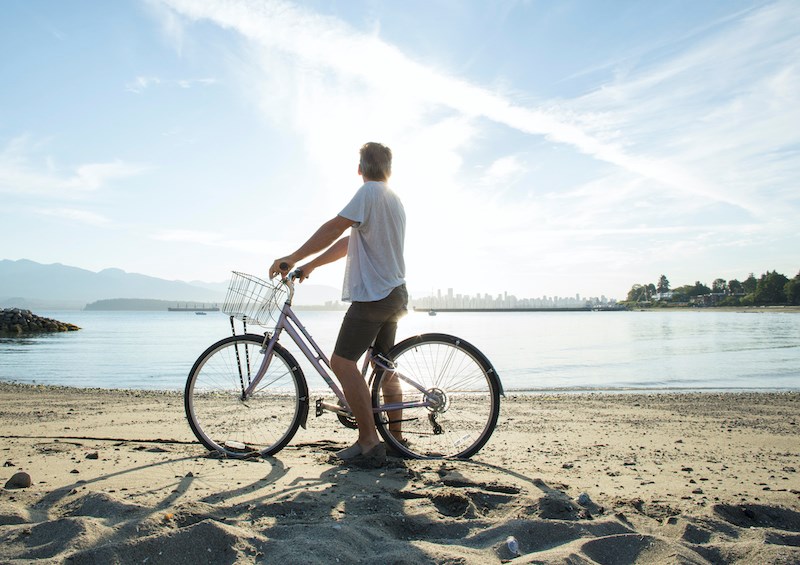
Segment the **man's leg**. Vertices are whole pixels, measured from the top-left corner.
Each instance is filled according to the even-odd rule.
[[[375,352],[385,357],[394,345],[397,327],[397,320],[405,314],[405,306],[396,312],[391,319],[382,326],[375,341]],[[401,403],[403,399],[402,387],[398,378],[394,374],[388,373],[383,376],[381,390],[383,397],[384,403]],[[399,440],[402,440],[402,410],[394,410],[387,413],[389,424],[389,429],[392,435]]]
[[[382,389],[383,399],[386,404],[399,403],[403,402],[403,395],[402,388],[397,377],[393,375],[388,375],[383,380]],[[392,435],[397,439],[402,441],[402,416],[403,412],[402,409],[387,411],[387,417],[389,421],[388,427]]]
[[[374,302],[354,302],[348,310],[343,321],[331,361],[331,368],[341,383],[346,398],[358,425],[359,435],[356,445],[337,454],[343,458],[349,458],[360,453],[367,453],[380,443],[373,415],[370,391],[367,384],[358,368],[358,360],[379,335],[387,333],[381,329],[389,322],[394,322],[395,330],[398,310],[404,309],[407,302],[407,295],[404,287],[396,289],[384,299]],[[390,337],[394,340],[394,331]]]
[[[367,453],[379,443],[377,431],[375,427],[371,401],[371,395],[366,382],[358,368],[357,362],[349,360],[334,353],[331,358],[331,367],[341,384],[348,403],[358,424],[358,430],[359,434],[357,442],[361,449],[361,453]]]

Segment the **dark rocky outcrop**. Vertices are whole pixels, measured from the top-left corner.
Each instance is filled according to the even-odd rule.
[[[41,317],[34,314],[29,310],[14,308],[0,310],[0,335],[14,335],[35,333],[50,332],[75,331],[81,328],[72,324],[62,322],[52,319]]]

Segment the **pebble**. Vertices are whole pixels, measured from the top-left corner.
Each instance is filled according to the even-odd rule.
[[[16,472],[6,483],[4,488],[27,488],[32,485],[32,481],[31,477],[28,473],[24,472]]]

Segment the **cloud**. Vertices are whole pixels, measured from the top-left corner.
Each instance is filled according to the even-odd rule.
[[[183,89],[190,89],[196,86],[210,86],[217,83],[217,79],[213,78],[189,79],[163,79],[158,77],[148,76],[137,76],[133,81],[129,82],[125,85],[125,90],[138,94],[142,93],[151,88],[161,86],[168,86],[177,87]]]
[[[175,229],[158,230],[150,236],[154,240],[173,243],[197,245],[251,252],[255,249],[262,249],[275,248],[276,244],[274,241],[260,240],[255,238],[246,240],[230,238],[224,234],[210,231]],[[282,241],[278,245],[283,245]]]
[[[138,175],[147,170],[147,167],[137,164],[126,163],[120,160],[116,160],[109,163],[93,163],[78,166],[74,174],[62,181],[62,187],[83,191],[94,191],[116,180]]]
[[[170,242],[193,243],[205,245],[216,245],[221,239],[221,235],[216,233],[192,230],[171,229],[173,230],[162,230],[152,235],[153,239]]]
[[[49,208],[37,210],[37,213],[46,216],[54,217],[89,225],[97,227],[108,227],[112,225],[112,221],[105,216],[84,210],[65,208]]]
[[[38,164],[32,157],[42,150],[45,143],[36,143],[26,136],[20,136],[10,141],[0,152],[0,193],[27,195],[47,195],[61,197],[74,197],[99,190],[118,180],[137,176],[149,170],[148,166],[119,160],[103,163],[90,163],[79,165],[70,170],[61,170],[55,166],[49,157],[38,157]]]
[[[396,162],[396,181],[415,217],[409,219],[409,233],[424,226],[425,238],[410,238],[407,253],[418,272],[446,272],[455,279],[474,278],[475,264],[522,260],[542,266],[563,264],[566,256],[592,256],[594,264],[626,262],[632,270],[665,259],[657,250],[679,250],[685,258],[715,246],[735,246],[786,230],[797,210],[795,179],[800,177],[796,123],[800,123],[800,65],[794,62],[800,47],[800,11],[793,2],[777,2],[740,12],[697,31],[640,51],[635,64],[627,59],[623,72],[610,62],[607,81],[583,95],[532,104],[414,60],[376,34],[289,2],[163,0],[169,24],[184,40],[192,27],[174,22],[210,21],[245,38],[242,76],[248,77],[253,99],[268,119],[302,137],[315,169],[337,180],[356,147],[367,138],[387,141],[409,166]],[[457,250],[447,254],[430,254],[430,241],[457,241]],[[327,210],[336,191],[320,190],[314,204]],[[495,143],[496,138],[514,141],[515,145]],[[482,149],[479,163],[469,159]],[[503,193],[504,183],[518,189]],[[519,151],[519,140],[530,145]]]
[[[667,109],[657,122],[662,125],[674,118],[684,121],[673,113],[686,105],[675,105],[674,97],[689,89],[689,95],[709,88],[708,65],[718,65],[720,55],[732,53],[722,46],[736,45],[732,57],[719,72],[730,79],[717,85],[716,92],[736,81],[743,63],[779,53],[784,61],[789,53],[796,52],[795,39],[780,35],[766,55],[753,55],[763,50],[765,35],[777,26],[784,30],[787,14],[792,21],[798,12],[788,3],[754,14],[699,49],[693,49],[626,82],[606,86],[582,100],[544,107],[525,108],[502,95],[414,61],[375,35],[360,33],[341,20],[321,15],[288,2],[164,0],[165,5],[191,19],[207,19],[239,33],[264,47],[282,52],[300,60],[300,96],[314,96],[313,89],[323,84],[341,89],[341,82],[354,79],[359,82],[350,88],[352,93],[365,88],[385,94],[384,108],[397,101],[398,115],[421,114],[422,108],[445,107],[471,118],[483,117],[526,134],[539,135],[670,189],[712,202],[724,202],[758,214],[761,209],[757,201],[738,190],[728,190],[695,166],[691,159],[676,159],[631,141],[649,122],[637,119],[637,114],[654,115]],[[359,106],[368,117],[372,109],[366,96],[355,96],[348,101]],[[792,102],[793,76],[786,76],[783,89]],[[670,94],[660,95],[656,90],[670,85],[671,80],[681,82],[663,90]],[[647,103],[647,96],[653,96],[662,103],[655,106]],[[592,122],[597,112],[605,116],[605,122]],[[622,110],[627,103],[634,109],[630,114]],[[655,140],[655,146],[663,145],[663,140]]]
[[[155,77],[138,76],[133,80],[125,85],[125,89],[130,92],[137,93],[137,94],[143,92],[153,85],[159,85],[161,82],[161,78]]]
[[[527,171],[527,167],[523,161],[516,155],[509,155],[497,159],[488,167],[482,179],[483,184],[494,186],[511,183]]]
[[[782,152],[781,148],[796,146],[799,132],[793,124],[800,123],[800,68],[795,55],[800,49],[800,10],[795,2],[777,2],[723,22],[720,27],[698,38],[675,56],[657,59],[580,98],[563,103],[578,114],[595,118],[582,123],[582,127],[596,137],[614,136],[620,144],[665,166],[676,166],[679,172],[669,187],[685,196],[735,205],[766,221],[786,204],[785,194],[774,194],[774,187],[788,183],[792,177],[797,178],[798,164],[795,152]],[[667,162],[659,155],[670,155]]]

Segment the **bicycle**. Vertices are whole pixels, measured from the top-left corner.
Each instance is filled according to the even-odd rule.
[[[289,443],[300,427],[306,428],[309,411],[309,390],[304,374],[291,353],[278,342],[286,332],[339,400],[335,405],[320,399],[315,402],[315,416],[332,411],[346,427],[357,428],[342,390],[331,376],[330,363],[292,309],[296,272],[276,282],[268,281],[240,272],[233,273],[222,311],[229,316],[233,335],[218,341],[206,349],[195,362],[187,379],[184,396],[186,415],[193,433],[205,447],[229,457],[240,458],[274,455]],[[487,443],[498,421],[501,396],[504,392],[498,375],[485,355],[467,341],[447,334],[429,333],[408,338],[396,344],[385,357],[368,350],[363,362],[362,375],[369,378],[376,427],[384,442],[402,456],[413,458],[469,458]],[[247,333],[248,323],[272,329],[261,334]],[[244,334],[236,334],[235,319],[244,323]]]

